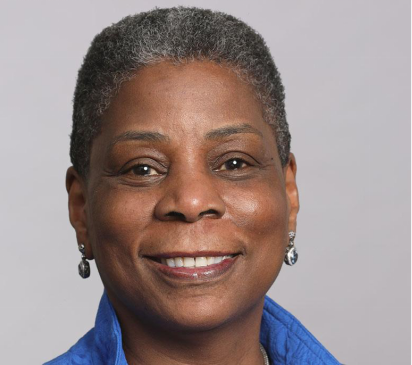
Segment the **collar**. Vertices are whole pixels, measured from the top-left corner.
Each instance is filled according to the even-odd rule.
[[[304,364],[329,365],[340,364],[315,338],[296,318],[276,303],[266,295],[261,325],[260,340],[266,350],[271,363],[277,365],[296,364]],[[82,340],[86,339],[87,336],[94,337],[94,342],[91,337],[89,342],[93,342],[96,351],[87,351],[93,358],[93,364],[104,364],[127,365],[127,363],[124,352],[122,348],[122,336],[120,326],[114,310],[105,291],[102,297],[97,315],[94,329],[85,336]],[[76,345],[71,349],[72,355],[75,349]]]
[[[260,341],[267,351],[271,364],[282,365],[296,364],[315,365],[341,365],[312,334],[291,314],[267,296],[265,296],[264,308],[262,318],[260,336]]]

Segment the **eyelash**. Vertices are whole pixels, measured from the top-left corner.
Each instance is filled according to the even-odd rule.
[[[229,159],[222,164],[218,169],[214,169],[213,171],[235,171],[244,168],[244,165],[249,166],[251,165],[248,162],[241,158],[237,158],[235,157]],[[126,170],[123,174],[126,174],[131,173],[136,169],[142,167],[155,170],[156,172],[156,169],[148,164],[137,164]],[[220,169],[225,166],[227,164],[234,161],[238,161],[239,163],[242,167],[237,167],[233,169],[228,169],[227,167],[223,170]],[[149,174],[144,174],[142,175],[133,173],[134,176],[152,176]],[[154,175],[163,175],[160,173],[158,173]]]

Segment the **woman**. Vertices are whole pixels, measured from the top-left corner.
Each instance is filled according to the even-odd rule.
[[[95,259],[105,288],[94,328],[66,353],[48,364],[297,364],[339,364],[336,360],[295,318],[265,295],[275,280],[284,262],[292,266],[298,258],[294,243],[299,202],[295,180],[297,163],[290,152],[290,136],[284,110],[284,92],[280,77],[263,39],[244,23],[228,15],[201,9],[180,8],[158,9],[126,18],[102,31],[93,41],[79,73],[75,95],[71,144],[72,167],[68,168],[66,183],[69,199],[69,213],[82,257],[78,272],[84,279],[90,275],[88,260]]]

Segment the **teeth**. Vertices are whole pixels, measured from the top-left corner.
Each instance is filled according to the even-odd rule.
[[[215,264],[217,264],[222,261],[224,256],[217,256],[219,257],[215,257]]]
[[[196,267],[202,267],[207,266],[207,261],[206,257],[196,257],[195,261]]]
[[[184,267],[194,267],[195,265],[195,258],[191,257],[184,257],[183,260]]]
[[[214,257],[207,257],[207,265],[209,265],[214,264]]]
[[[182,257],[177,257],[173,259],[169,259],[172,260],[173,260],[175,264],[176,267],[182,267],[184,265]]]
[[[170,267],[203,267],[219,263],[224,260],[228,258],[233,258],[235,255],[225,255],[227,256],[209,257],[178,257],[165,259],[163,258],[161,259],[161,263]]]

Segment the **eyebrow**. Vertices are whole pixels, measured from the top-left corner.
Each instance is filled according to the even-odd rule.
[[[234,125],[218,128],[208,132],[205,136],[205,139],[209,140],[213,140],[220,139],[231,136],[235,134],[246,133],[250,133],[255,134],[263,138],[263,135],[259,130],[248,124],[241,124],[237,125]]]
[[[171,142],[169,137],[158,132],[142,131],[127,131],[115,137],[110,144],[110,148],[111,147],[120,142],[134,140],[138,141],[159,142]],[[227,126],[215,129],[210,131],[206,133],[205,138],[207,140],[216,140],[231,136],[236,134],[247,133],[251,133],[259,136],[263,138],[263,134],[259,130],[248,124],[241,124],[235,125]]]
[[[135,140],[138,141],[161,142],[169,142],[170,138],[162,134],[157,132],[143,131],[127,131],[115,137],[110,144],[111,147],[120,142],[125,141]]]

